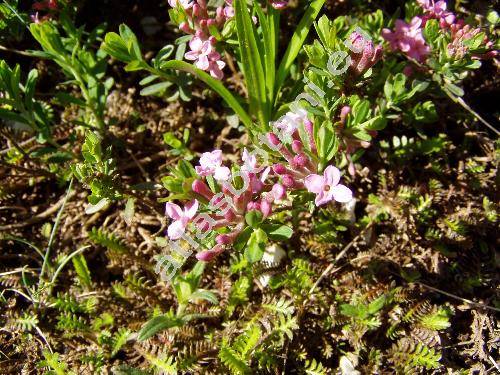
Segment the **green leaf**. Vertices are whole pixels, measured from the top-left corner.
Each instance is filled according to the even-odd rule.
[[[253,231],[254,230],[250,227],[246,227],[238,236],[235,241],[233,245],[235,249],[235,250],[240,251],[244,248],[250,238],[251,235]]]
[[[372,301],[368,306],[368,312],[369,314],[373,314],[377,312],[383,308],[387,301],[387,297],[385,294]]]
[[[271,29],[274,27],[274,20],[278,17],[274,16],[277,14],[273,7],[268,7],[269,14],[268,17],[265,16],[260,6],[257,2],[254,2],[254,8],[256,11],[259,18],[259,22],[262,29],[263,43],[264,44],[263,53],[264,71],[266,79],[266,84],[267,102],[268,106],[267,110],[271,113],[272,105],[274,102],[274,88],[276,72],[275,59],[276,51],[274,30]],[[267,21],[269,16],[269,22]]]
[[[33,100],[35,92],[35,88],[36,82],[38,78],[38,71],[34,69],[29,72],[26,83],[25,88],[25,104],[26,108],[30,111],[33,111]]]
[[[173,132],[168,132],[163,134],[163,142],[174,149],[178,149],[182,148],[183,144],[182,141],[177,138]]]
[[[230,91],[226,89],[222,83],[205,72],[184,61],[174,60],[163,63],[163,69],[174,69],[184,71],[192,74],[205,83],[220,95],[239,117],[247,129],[252,129],[253,125],[251,118],[243,108],[235,97]]]
[[[201,289],[199,289],[190,295],[189,300],[192,301],[205,300],[212,303],[213,304],[218,304],[218,299],[216,295],[212,292],[207,290]]]
[[[164,330],[175,327],[179,327],[183,325],[184,321],[180,318],[169,315],[161,315],[163,316],[158,316],[151,319],[142,327],[138,334],[138,341],[144,341],[158,333]]]
[[[275,241],[283,241],[291,238],[293,234],[293,229],[285,225],[277,224],[264,224],[260,227],[265,231],[269,238]]]
[[[259,211],[253,210],[246,213],[245,218],[246,223],[253,228],[258,228],[261,223],[262,223],[263,217],[262,213]]]
[[[141,96],[146,96],[160,94],[162,93],[173,84],[173,83],[169,81],[164,81],[166,82],[160,82],[146,87],[141,90],[140,93]]]
[[[79,280],[82,285],[89,289],[91,288],[92,284],[92,282],[90,272],[88,268],[87,263],[83,254],[78,254],[72,258],[72,262]]]
[[[293,35],[281,62],[278,69],[275,92],[278,93],[289,73],[293,63],[301,49],[308,34],[311,26],[319,13],[325,1],[326,0],[315,0],[309,5],[307,10],[298,25]]]
[[[266,90],[264,70],[257,42],[255,28],[249,13],[245,0],[234,0],[233,4],[235,11],[236,26],[242,62],[243,72],[248,92],[250,105],[250,112],[255,113],[260,124],[261,129],[268,129],[269,123],[268,102],[266,96]]]
[[[256,229],[251,235],[245,250],[245,256],[247,260],[251,263],[255,263],[261,260],[263,256],[265,249],[265,245],[267,241],[267,236],[265,232],[261,229]]]
[[[452,83],[446,82],[444,88],[449,91],[453,94],[459,97],[463,96],[464,94],[464,93],[463,89]]]

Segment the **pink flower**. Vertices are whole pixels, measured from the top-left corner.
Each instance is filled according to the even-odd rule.
[[[446,1],[440,1],[434,2],[434,0],[416,0],[423,9],[425,14],[432,18],[438,19],[441,27],[443,28],[451,26],[455,21],[456,17],[453,13],[446,10],[447,6]]]
[[[200,69],[209,72],[214,78],[221,79],[223,78],[223,74],[222,70],[225,66],[224,62],[220,60],[221,58],[220,54],[215,49],[213,45],[215,44],[215,40],[212,36],[207,40],[203,40],[201,32],[197,32],[192,38],[189,43],[190,51],[185,54],[185,58],[189,60],[195,61],[195,66]]]
[[[203,153],[200,159],[200,165],[195,167],[195,169],[199,176],[203,177],[204,176],[212,175],[217,181],[226,181],[230,178],[231,174],[229,168],[222,166],[222,150],[213,150],[215,151]]]
[[[186,10],[192,8],[194,4],[193,3],[192,1],[188,0],[168,0],[169,5],[173,8],[176,8],[178,4],[179,5],[184,9]]]
[[[343,203],[348,202],[352,199],[353,195],[350,189],[343,185],[339,184],[340,180],[340,172],[335,166],[330,166],[325,169],[323,176],[314,174],[312,174],[306,177],[304,183],[308,191],[317,194],[315,201],[316,205],[319,206],[323,205],[333,200]]]
[[[273,125],[276,134],[277,132],[278,134],[276,138],[285,143],[291,143],[293,135],[301,124],[304,124],[309,121],[307,117],[307,111],[302,108],[300,108],[294,112],[290,111],[276,121]],[[275,145],[277,144],[271,142]]]
[[[227,5],[228,6],[224,7],[224,14],[226,18],[230,18],[234,17],[235,11],[234,13],[234,9],[232,5],[232,0],[227,0],[225,1]]]
[[[242,155],[242,160],[245,164],[241,167],[241,171],[243,171],[253,173],[258,172],[258,171],[263,168],[257,168],[257,159],[255,155],[248,152],[246,148],[244,148]]]
[[[199,204],[196,199],[188,203],[183,210],[176,204],[169,202],[166,205],[166,214],[175,221],[171,224],[170,224],[167,230],[168,236],[171,240],[176,240],[182,237],[183,234],[185,233],[186,227],[191,220],[195,216],[198,209]]]
[[[382,36],[389,42],[392,49],[402,51],[410,57],[420,62],[424,62],[429,54],[430,52],[430,48],[426,43],[422,33],[422,19],[419,17],[414,17],[409,24],[401,20],[396,20],[395,25],[395,30],[383,29],[382,32]]]
[[[278,183],[274,184],[271,190],[271,196],[273,200],[283,200],[286,196],[286,189],[282,184]]]
[[[288,1],[286,0],[271,0],[271,5],[274,9],[281,10],[285,8],[288,5]]]

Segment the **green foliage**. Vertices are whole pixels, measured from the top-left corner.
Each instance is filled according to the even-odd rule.
[[[52,22],[32,23],[29,28],[33,36],[41,46],[44,52],[37,52],[40,57],[50,59],[60,66],[62,70],[80,89],[83,99],[77,98],[69,94],[63,93],[57,97],[62,105],[73,104],[85,108],[86,112],[81,120],[81,125],[99,130],[102,134],[105,130],[106,126],[104,118],[107,97],[114,82],[112,78],[106,78],[107,63],[106,54],[99,50],[95,53],[92,49],[92,44],[98,40],[99,34],[103,32],[102,25],[87,35],[82,28],[76,28],[68,17],[62,13],[60,20],[60,26]]]
[[[51,135],[53,124],[51,109],[48,105],[35,99],[36,86],[38,78],[38,70],[32,69],[29,73],[24,84],[21,83],[21,70],[18,64],[12,69],[5,60],[0,60],[0,91],[2,94],[0,97],[0,118],[6,121],[9,126],[15,129],[22,130],[28,129],[35,133],[39,142],[44,143],[51,140]]]
[[[93,227],[91,231],[89,232],[88,236],[91,241],[112,251],[119,253],[126,253],[128,250],[124,243],[122,239],[118,238],[114,233],[108,233],[102,229]]]
[[[38,365],[40,367],[47,367],[52,370],[45,372],[46,374],[53,375],[75,375],[76,373],[72,371],[68,371],[68,365],[64,362],[62,362],[58,353],[52,353],[46,350],[43,353],[45,360],[40,361]]]
[[[78,277],[78,279],[81,285],[88,289],[90,289],[92,285],[92,281],[90,272],[88,268],[87,263],[84,256],[80,254],[72,258],[72,262]]]
[[[319,362],[314,359],[310,360],[306,360],[305,366],[304,370],[307,375],[326,375],[327,371],[324,367],[321,362]]]
[[[404,373],[414,367],[423,367],[428,370],[432,369],[436,369],[440,367],[439,361],[441,357],[441,355],[431,348],[421,343],[416,343],[408,339],[402,339],[392,346],[392,354],[397,367],[400,371],[400,373]]]
[[[113,200],[119,199],[123,196],[119,190],[116,173],[115,163],[111,156],[111,147],[103,150],[101,137],[96,132],[88,131],[85,138],[85,142],[82,147],[82,154],[85,161],[71,166],[73,173],[77,179],[89,187],[92,193],[88,198],[91,205],[86,211],[88,214],[97,212],[102,209]]]

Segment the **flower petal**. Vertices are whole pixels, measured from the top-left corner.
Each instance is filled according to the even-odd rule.
[[[171,219],[178,220],[182,217],[183,213],[182,209],[176,204],[169,202],[167,203],[166,204],[166,213]]]
[[[324,174],[324,178],[325,184],[331,186],[331,187],[335,186],[339,183],[340,179],[340,172],[336,167],[332,166],[329,166],[325,169]]]
[[[304,181],[304,184],[307,190],[310,192],[317,194],[321,193],[324,189],[325,183],[323,176],[318,175],[314,174],[311,174],[306,177]]]
[[[325,194],[325,192],[323,190],[321,193],[316,196],[315,202],[316,206],[320,206],[325,204],[329,202],[333,199],[332,196],[332,194]]]
[[[196,214],[199,206],[199,202],[195,199],[194,200],[186,204],[184,208],[184,214],[187,218],[192,219]]]
[[[177,240],[181,238],[185,231],[185,227],[181,221],[175,221],[168,227],[167,231],[168,237],[172,240]]]
[[[218,167],[215,169],[214,178],[215,180],[220,181],[226,181],[230,178],[231,174],[230,169],[227,167],[225,167],[221,166],[223,167]]]
[[[353,196],[353,194],[351,190],[347,187],[341,184],[331,188],[330,193],[331,191],[334,200],[341,203],[346,203],[352,200]]]

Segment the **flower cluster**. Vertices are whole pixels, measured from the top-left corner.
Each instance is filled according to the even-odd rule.
[[[424,12],[424,16],[422,18],[424,22],[428,19],[438,19],[441,28],[445,28],[449,27],[454,24],[456,19],[455,15],[451,12],[447,10],[447,6],[446,1],[439,1],[435,2],[432,0],[416,0],[422,8]]]
[[[266,134],[262,140],[274,153],[280,155],[282,162],[267,166],[258,162],[258,155],[268,156],[267,151],[257,150],[252,153],[245,149],[242,155],[242,166],[237,170],[231,170],[223,165],[221,150],[204,153],[195,169],[199,177],[192,184],[192,191],[195,199],[182,208],[174,203],[167,203],[166,212],[173,221],[168,228],[168,235],[171,240],[182,239],[190,223],[199,232],[208,233],[216,229],[215,244],[211,249],[199,252],[196,256],[199,260],[209,261],[233,244],[245,227],[247,213],[254,211],[260,213],[263,219],[268,218],[273,212],[274,206],[283,202],[289,193],[304,189],[315,194],[315,204],[319,206],[335,201],[344,203],[350,201],[353,195],[350,189],[340,183],[341,173],[335,166],[329,166],[319,175],[316,161],[316,148],[313,135],[313,124],[302,109],[296,112],[289,112],[273,125],[273,131]],[[197,210],[201,207],[203,202],[203,213],[197,214]],[[299,136],[302,130],[305,134],[305,141]],[[208,234],[203,234],[200,238],[205,238]]]
[[[467,42],[481,33],[481,29],[472,27],[456,17],[452,12],[448,11],[446,1],[422,0],[417,0],[424,13],[422,16],[415,16],[409,24],[401,20],[396,20],[394,32],[388,29],[383,29],[382,36],[389,42],[392,49],[402,51],[408,56],[421,63],[425,62],[430,52],[430,48],[426,43],[423,37],[422,30],[428,20],[433,19],[437,19],[440,27],[443,31],[449,31],[451,40],[447,47],[449,55],[459,59],[463,58],[469,50]],[[488,50],[485,54],[474,54],[471,58],[491,58],[497,55],[498,51],[492,50],[493,44],[483,33],[483,38],[481,46]]]
[[[191,50],[184,55],[186,59],[194,61],[198,68],[208,72],[214,77],[218,79],[223,79],[223,74],[222,70],[226,64],[221,60],[221,56],[217,51],[215,47],[217,41],[215,37],[211,36],[210,28],[215,28],[220,31],[228,20],[234,16],[234,10],[232,6],[232,0],[226,0],[226,7],[217,7],[215,17],[210,17],[208,10],[206,0],[198,0],[194,1],[186,0],[169,0],[169,5],[181,13],[184,20],[179,24],[179,28],[186,33],[192,35],[189,45]]]
[[[430,48],[426,43],[422,32],[423,22],[422,18],[415,16],[410,23],[407,23],[402,20],[395,20],[395,30],[392,31],[386,28],[382,30],[382,35],[390,44],[392,50],[399,50],[406,54],[410,57],[421,63],[425,61],[430,52]]]
[[[359,76],[378,62],[381,58],[383,53],[383,49],[381,45],[375,46],[372,41],[366,38],[359,32],[355,31],[350,35],[349,39],[351,51],[351,61],[350,70],[355,76]]]

